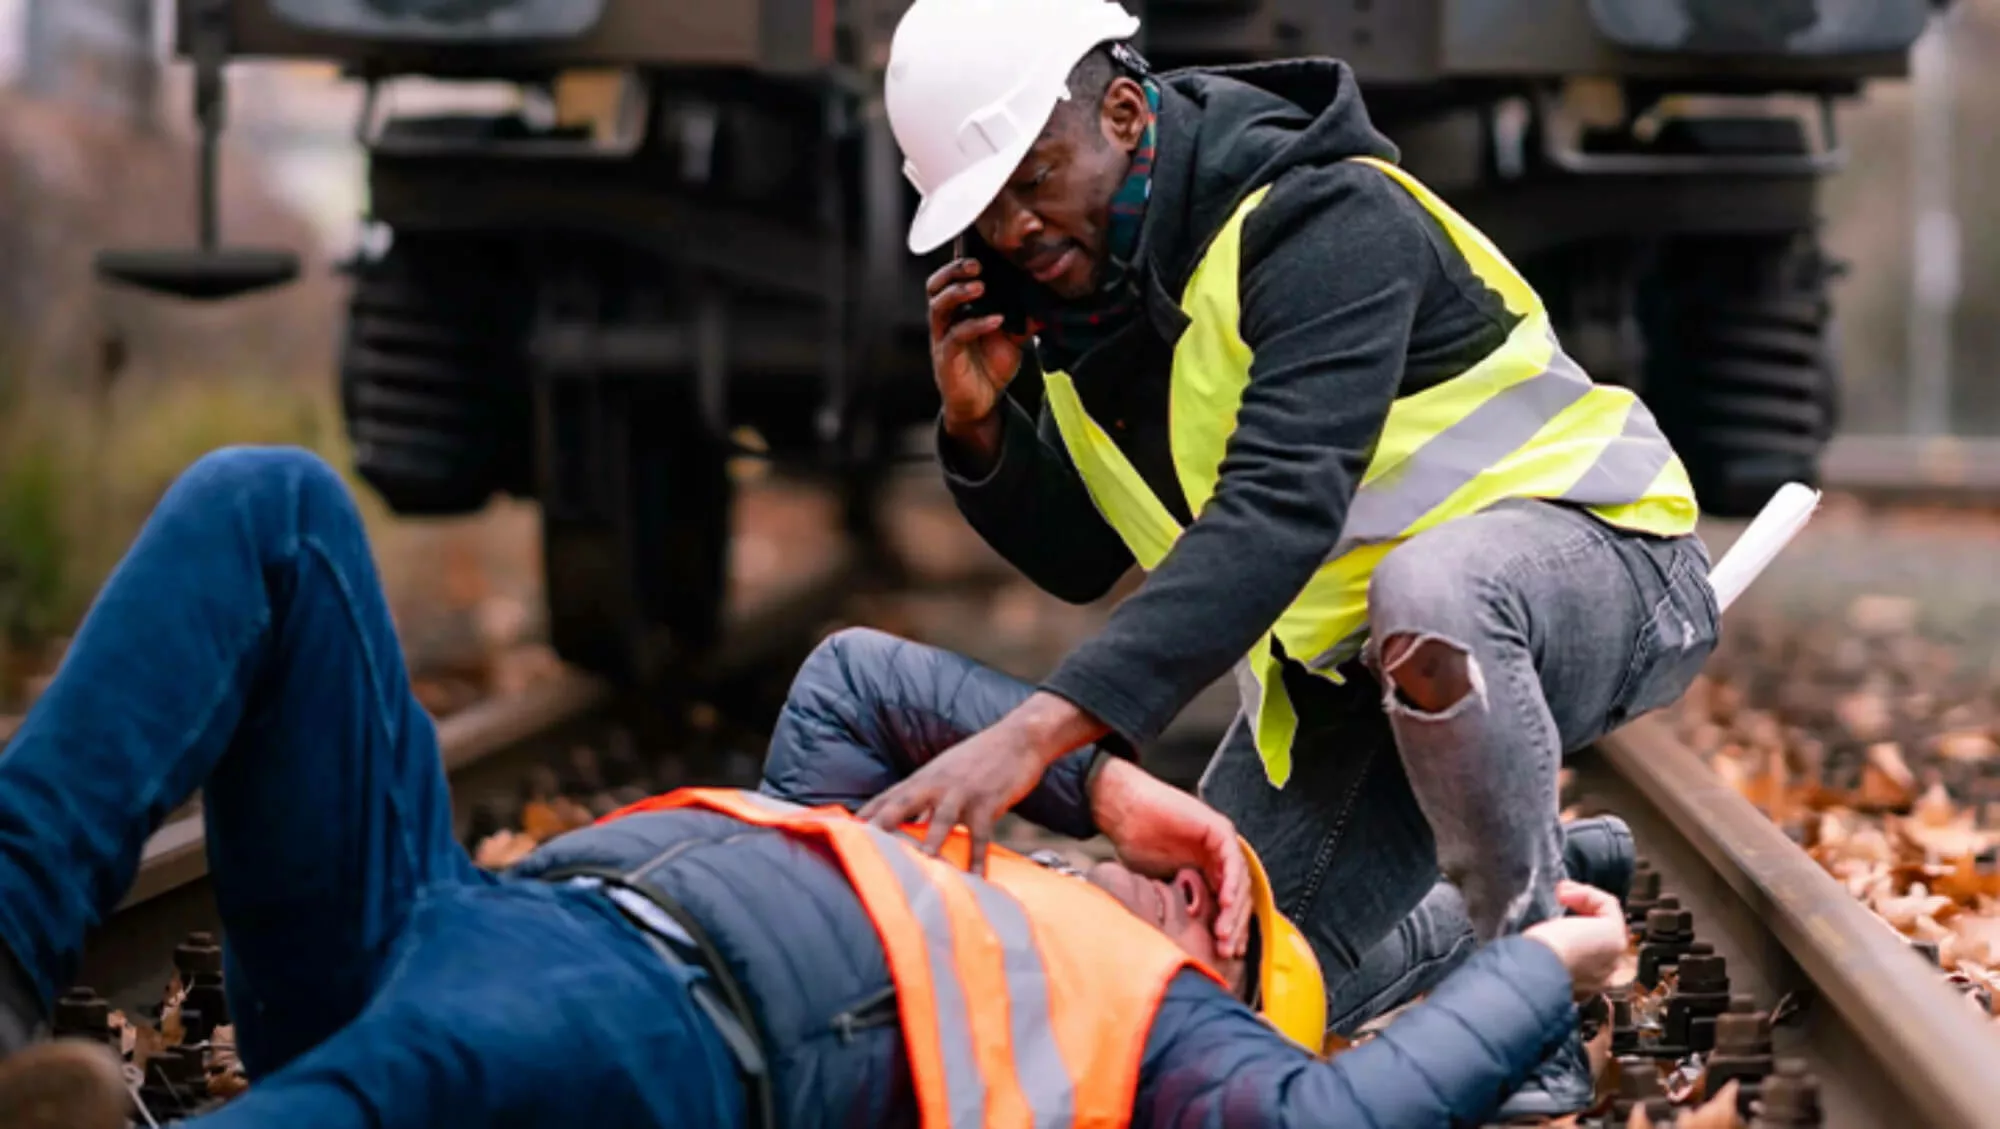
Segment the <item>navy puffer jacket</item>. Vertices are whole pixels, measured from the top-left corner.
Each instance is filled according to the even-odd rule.
[[[773,1067],[781,1124],[789,1129],[916,1124],[916,1110],[886,962],[870,919],[824,848],[702,810],[643,814],[574,832],[545,845],[516,869],[525,875],[583,863],[633,870],[683,904],[705,925],[751,999]],[[1288,1043],[1213,982],[1187,971],[1172,984],[1152,1022],[1133,1111],[1133,1126],[1329,1126],[1413,1129],[1478,1124],[1575,1023],[1567,972],[1549,949],[1533,941],[1513,937],[1485,948],[1373,1042],[1322,1063]],[[946,651],[853,629],[825,641],[799,672],[773,738],[761,790],[799,803],[859,805],[934,755],[1007,713],[1032,687]],[[1061,761],[1016,812],[1052,830],[1079,838],[1096,834],[1081,789],[1090,749]]]

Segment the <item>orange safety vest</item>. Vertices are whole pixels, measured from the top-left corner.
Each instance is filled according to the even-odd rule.
[[[822,839],[831,847],[870,915],[887,953],[924,1129],[1122,1127],[1129,1123],[1143,1051],[1155,1010],[1174,974],[1190,966],[1222,983],[1219,976],[1099,888],[997,846],[989,848],[985,880],[966,872],[967,832],[955,827],[940,860],[925,856],[911,839],[874,828],[836,806],[808,808],[749,791],[687,787],[616,810],[603,821],[643,812],[705,807],[751,824]]]

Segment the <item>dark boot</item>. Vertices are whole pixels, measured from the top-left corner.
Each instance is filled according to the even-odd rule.
[[[1595,1083],[1580,1030],[1573,1032],[1502,1105],[1492,1120],[1502,1123],[1519,1119],[1548,1119],[1564,1117],[1589,1108],[1595,1098]],[[1637,857],[1629,826],[1616,816],[1607,815],[1567,822],[1563,828],[1563,856],[1568,878],[1610,892],[1622,905],[1629,893]]]
[[[133,1108],[119,1056],[103,1043],[74,1039],[36,1041],[36,1033],[45,1025],[37,995],[11,954],[0,948],[0,1125],[10,1129],[127,1129]]]
[[[1595,1082],[1580,1029],[1574,1031],[1500,1107],[1491,1120],[1500,1124],[1520,1119],[1554,1119],[1581,1112],[1592,1105],[1595,1097]]]
[[[1568,878],[1607,891],[1623,905],[1629,893],[1636,864],[1636,852],[1629,826],[1613,814],[1570,821],[1563,826],[1563,856]]]

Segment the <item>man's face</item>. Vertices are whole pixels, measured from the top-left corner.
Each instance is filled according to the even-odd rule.
[[[1115,862],[1099,862],[1084,873],[1087,880],[1110,894],[1139,918],[1156,926],[1179,946],[1220,974],[1238,996],[1242,996],[1247,966],[1241,959],[1223,959],[1217,955],[1213,929],[1218,905],[1200,871],[1189,868],[1180,869],[1169,882],[1147,878]]]
[[[975,222],[975,231],[987,244],[1030,277],[1066,300],[1091,295],[1100,281],[1108,256],[1108,227],[1111,201],[1124,179],[1150,114],[1142,88],[1127,76],[1112,81],[1096,111],[1063,103],[993,202]]]

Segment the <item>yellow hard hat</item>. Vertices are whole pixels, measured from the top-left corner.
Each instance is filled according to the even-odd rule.
[[[1312,948],[1299,929],[1278,911],[1267,873],[1249,843],[1238,836],[1251,874],[1254,919],[1258,922],[1260,937],[1259,967],[1256,971],[1261,1014],[1274,1028],[1317,1055],[1325,1045],[1326,1003],[1323,975]]]

